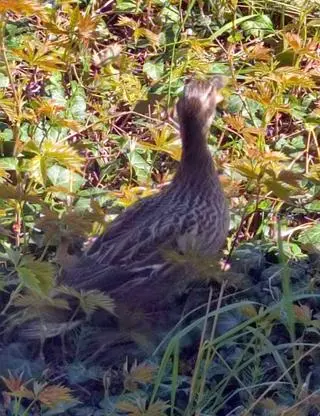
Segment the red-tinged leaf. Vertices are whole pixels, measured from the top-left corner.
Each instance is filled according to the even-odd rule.
[[[297,51],[302,48],[301,47],[302,45],[300,36],[297,34],[288,32],[284,34],[284,38],[285,38],[289,45],[293,50]]]
[[[1,377],[10,393],[16,397],[24,398],[29,399],[33,399],[34,395],[32,391],[31,391],[25,387],[21,377],[13,377],[10,373],[10,377],[6,378],[7,377]]]
[[[70,402],[75,401],[75,399],[72,395],[72,391],[68,388],[63,386],[57,385],[53,385],[49,386],[46,386],[38,395],[38,400],[45,405],[49,407],[53,407],[61,402]]]
[[[39,15],[37,16],[44,14],[45,10],[43,6],[39,1],[33,0],[23,0],[25,1],[17,0],[0,0],[0,13],[5,13],[8,11],[12,11],[12,12],[26,16],[31,15]]]

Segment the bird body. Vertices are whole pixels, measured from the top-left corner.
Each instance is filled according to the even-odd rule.
[[[185,86],[184,92],[177,105],[182,143],[182,158],[178,169],[171,183],[157,195],[142,199],[127,209],[108,225],[106,232],[98,238],[89,249],[63,269],[60,280],[63,285],[76,289],[81,293],[106,292],[114,300],[116,308],[116,318],[102,309],[97,311],[91,316],[90,329],[95,328],[95,335],[91,337],[91,348],[88,352],[100,351],[104,359],[111,362],[133,352],[139,355],[135,347],[139,344],[138,350],[145,349],[147,344],[157,344],[179,319],[183,308],[182,299],[190,282],[197,277],[197,271],[192,264],[191,254],[207,257],[214,256],[223,245],[228,232],[229,222],[228,208],[215,166],[207,145],[208,132],[219,98],[218,91],[221,86],[221,81],[218,77],[208,81],[192,81]],[[43,318],[30,322],[25,328],[19,327],[19,335],[28,339],[38,337],[42,340],[60,332],[61,324],[73,320],[81,323],[84,317],[79,311],[78,298],[74,298],[64,290],[70,306],[68,310],[57,308],[53,311],[55,302],[51,303],[44,328]],[[177,253],[182,262],[173,257],[169,253]],[[89,325],[86,316],[83,325]]]
[[[101,289],[112,293],[128,282],[130,288],[136,282],[147,282],[151,285],[163,274],[172,273],[173,269],[163,254],[163,250],[173,250],[181,254],[187,254],[190,250],[201,255],[214,255],[224,243],[228,230],[229,221],[228,208],[212,158],[207,145],[207,137],[218,99],[218,91],[221,86],[221,79],[215,78],[209,81],[192,81],[186,85],[184,93],[177,105],[183,149],[180,166],[171,184],[157,195],[142,199],[119,215],[108,227],[104,235],[98,238],[83,256],[75,267],[64,271],[64,283],[83,289]]]

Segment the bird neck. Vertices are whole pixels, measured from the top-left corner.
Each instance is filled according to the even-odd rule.
[[[190,119],[182,120],[181,125],[181,131],[180,131],[182,142],[182,155],[178,172],[177,171],[177,176],[187,180],[192,178],[193,182],[197,178],[201,181],[205,180],[206,177],[211,177],[215,170],[211,155],[208,148],[207,143],[208,132],[206,127],[196,119]]]

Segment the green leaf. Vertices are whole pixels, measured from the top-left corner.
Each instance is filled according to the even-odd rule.
[[[57,165],[52,165],[47,171],[47,176],[54,186],[58,186],[63,187],[74,192],[75,192],[85,183],[85,179],[80,175],[69,170],[61,166]]]
[[[21,260],[16,270],[20,280],[27,287],[31,290],[36,292],[42,294],[48,295],[49,291],[53,288],[55,267],[51,263],[34,260],[32,256],[26,254]]]
[[[316,250],[320,250],[320,224],[317,224],[313,226],[300,233],[298,240],[300,243],[314,247]]]
[[[246,36],[252,36],[258,38],[262,38],[266,36],[266,35],[274,32],[274,30],[272,22],[270,18],[266,15],[259,15],[254,19],[246,21],[241,24],[241,28],[245,31]]]
[[[217,62],[215,62],[211,65],[210,69],[213,74],[223,74],[225,75],[230,74],[230,68],[226,64]]]
[[[86,96],[84,90],[80,87],[78,83],[74,82],[72,82],[72,94],[71,98],[69,102],[69,111],[71,114],[71,118],[75,119],[76,120],[83,120],[86,116],[86,111],[87,105]]]
[[[172,25],[174,23],[179,23],[180,19],[180,14],[178,9],[173,5],[168,5],[168,7],[165,7],[162,9],[161,16],[166,22]]]
[[[117,0],[116,5],[116,9],[117,11],[136,12],[141,11],[139,7],[137,6],[137,2],[132,0]]]
[[[84,312],[88,315],[92,314],[94,312],[98,309],[103,309],[108,312],[114,314],[115,308],[115,304],[112,298],[108,295],[98,290],[88,290],[90,291],[81,290],[80,292],[73,288],[68,286],[61,286],[57,289],[60,293],[72,296],[78,299],[80,303],[80,306]]]
[[[40,153],[40,150],[36,143],[34,141],[30,140],[24,145],[24,146],[23,150],[27,152],[33,153],[37,155],[41,154]]]
[[[289,198],[291,194],[291,190],[290,188],[285,186],[284,184],[277,180],[272,178],[273,179],[264,179],[264,183],[268,189],[268,190],[273,192],[276,196],[285,201],[289,200]]]
[[[287,258],[294,259],[304,258],[306,254],[302,253],[301,248],[297,244],[285,241],[283,241],[283,253]]]
[[[51,96],[55,103],[55,104],[59,105],[64,106],[66,105],[65,92],[64,87],[62,81],[62,74],[59,72],[55,72],[50,78],[50,84],[46,89],[48,93],[50,93]]]
[[[234,21],[229,22],[215,32],[210,38],[212,40],[213,40],[224,34],[224,33],[232,30],[235,26],[240,25],[240,24],[249,20],[251,21],[252,19],[256,18],[257,14],[253,14],[255,15],[244,16],[234,20]]]
[[[7,88],[9,85],[9,78],[3,74],[1,72],[0,75],[0,88]]]
[[[144,182],[145,181],[149,178],[151,172],[151,168],[150,164],[146,161],[136,149],[133,150],[128,153],[128,159],[130,164],[133,168],[138,179],[138,181]]]
[[[305,204],[305,208],[307,211],[316,212],[320,213],[320,201],[315,200],[315,201],[312,202],[306,205]]]
[[[16,170],[17,166],[17,159],[13,157],[4,157],[0,159],[0,169],[11,170]]]
[[[163,74],[164,70],[164,65],[163,61],[154,62],[152,61],[146,61],[143,67],[143,72],[147,74],[147,76],[153,80],[157,80],[160,79]]]
[[[0,132],[0,141],[5,142],[10,142],[12,140],[13,134],[11,129],[7,128]]]
[[[102,292],[98,290],[90,290],[92,291],[81,292],[80,301],[80,305],[84,312],[88,315],[92,314],[94,312],[99,308],[104,310],[112,314],[114,313],[115,306],[114,302],[111,297]]]

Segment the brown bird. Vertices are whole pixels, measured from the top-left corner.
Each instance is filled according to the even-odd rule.
[[[180,165],[173,180],[169,186],[157,195],[140,200],[117,217],[108,227],[106,232],[96,240],[89,250],[83,254],[75,266],[64,269],[62,282],[77,289],[99,289],[107,292],[117,300],[125,301],[129,298],[136,306],[164,300],[179,283],[179,277],[191,271],[169,261],[165,253],[171,251],[188,256],[189,251],[202,256],[215,255],[224,243],[228,231],[229,221],[228,208],[207,143],[209,129],[216,111],[216,105],[221,99],[218,91],[223,85],[222,77],[214,77],[208,81],[193,80],[185,85],[184,92],[177,104],[177,112],[179,120],[182,143],[182,156]]]
[[[127,355],[141,357],[140,353],[154,347],[180,318],[183,307],[182,297],[191,280],[197,278],[197,270],[189,261],[191,257],[190,253],[208,258],[215,255],[223,245],[227,235],[229,223],[228,208],[207,143],[209,129],[220,99],[219,90],[223,85],[221,77],[215,77],[208,81],[193,80],[185,85],[184,93],[177,103],[177,107],[182,143],[182,158],[174,179],[169,186],[158,194],[141,200],[122,213],[108,227],[106,232],[82,255],[77,246],[70,251],[76,252],[75,261],[69,254],[61,278],[61,283],[81,291],[99,290],[106,292],[113,298],[116,308],[116,318],[102,310],[92,314],[90,324],[84,319],[85,324],[95,334],[89,337],[92,344],[87,353],[96,357],[97,351],[108,361],[120,360]],[[55,308],[53,303],[40,320],[29,323],[25,328],[19,327],[20,336],[28,338],[50,338],[65,331],[65,324],[72,320],[73,327],[83,322],[83,314],[75,314],[71,309],[79,310],[72,299],[67,296],[71,310]],[[183,262],[176,262],[169,253],[177,253]]]

